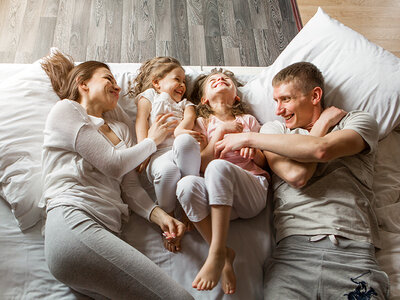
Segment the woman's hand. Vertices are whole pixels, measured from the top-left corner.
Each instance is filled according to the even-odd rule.
[[[186,228],[184,224],[178,220],[167,214],[164,210],[157,206],[153,210],[150,216],[150,220],[159,226],[163,232],[164,238],[172,245],[170,251],[175,252],[181,250],[180,241],[184,234],[186,230]]]
[[[178,123],[178,121],[177,120],[167,121],[169,117],[173,116],[173,113],[170,113],[162,115],[158,115],[155,121],[151,126],[148,131],[148,133],[147,137],[153,139],[156,144],[157,145],[158,145],[164,141],[168,136],[172,134],[174,130]]]

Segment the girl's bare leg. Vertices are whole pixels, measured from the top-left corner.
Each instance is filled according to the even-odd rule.
[[[223,291],[227,294],[232,294],[235,292],[236,284],[236,279],[233,268],[233,263],[235,256],[234,251],[226,246],[227,237],[229,228],[231,207],[230,206],[214,205],[211,208],[211,217],[209,216],[201,221],[194,224],[195,226],[202,236],[210,246],[209,253],[207,259],[191,285],[199,290],[212,290],[218,283],[221,276],[222,278],[221,282]]]

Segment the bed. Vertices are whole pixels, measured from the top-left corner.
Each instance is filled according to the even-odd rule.
[[[396,155],[400,146],[400,59],[369,41],[361,35],[333,19],[320,9],[310,20],[271,66],[266,68],[246,67],[229,68],[246,84],[241,88],[242,98],[261,123],[276,119],[271,86],[272,77],[282,68],[297,61],[311,61],[320,68],[326,79],[326,106],[335,105],[347,110],[362,109],[374,115],[380,127],[380,141],[375,165],[374,186],[376,196],[372,203],[378,216],[382,246],[376,254],[381,267],[388,273],[391,285],[391,299],[400,299],[400,156]],[[87,299],[56,280],[49,272],[44,257],[44,239],[41,233],[43,222],[43,211],[38,206],[41,193],[41,152],[44,122],[49,111],[57,100],[47,77],[40,67],[39,61],[32,64],[0,64],[0,181],[0,299]],[[269,201],[267,208],[254,218],[246,220],[236,220],[232,222],[227,243],[238,253],[234,265],[237,278],[237,292],[231,296],[224,296],[219,286],[208,292],[199,292],[191,287],[191,283],[206,257],[208,248],[197,232],[193,231],[186,234],[182,241],[182,252],[174,255],[163,248],[158,228],[133,213],[128,223],[124,225],[123,234],[126,240],[150,258],[197,299],[268,299],[263,290],[263,271],[274,246],[274,230],[272,224],[271,206]],[[127,92],[140,64],[109,64],[123,92],[118,102],[134,122],[137,108]],[[209,71],[212,67],[188,66],[185,70],[190,84],[200,73]],[[151,185],[143,178],[143,184],[152,195]]]

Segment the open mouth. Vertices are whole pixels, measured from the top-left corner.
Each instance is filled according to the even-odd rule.
[[[294,114],[292,114],[288,116],[284,116],[284,118],[287,122],[288,121],[293,118]]]
[[[214,87],[218,87],[219,85],[223,85],[228,86],[228,84],[224,82],[219,82],[215,84]]]

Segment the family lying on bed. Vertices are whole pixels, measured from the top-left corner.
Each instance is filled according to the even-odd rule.
[[[272,83],[277,114],[285,119],[284,124],[277,121],[260,125],[255,118],[247,113],[238,96],[238,82],[230,71],[216,70],[197,79],[189,102],[184,97],[186,91],[185,72],[177,60],[167,57],[154,58],[142,64],[134,88],[138,109],[136,124],[137,145],[133,140],[126,115],[117,106],[120,90],[108,66],[100,62],[90,61],[74,66],[73,60],[57,53],[44,59],[42,66],[50,78],[54,89],[61,100],[52,109],[46,121],[43,156],[44,190],[42,205],[46,207],[45,254],[50,271],[55,277],[77,291],[94,298],[129,299],[192,299],[191,294],[171,279],[149,259],[119,237],[122,221],[126,221],[130,209],[160,226],[165,247],[172,252],[181,251],[180,241],[188,227],[194,226],[209,245],[209,255],[191,285],[198,290],[211,290],[221,281],[225,294],[235,293],[236,282],[233,264],[236,252],[226,245],[230,219],[254,217],[265,208],[270,184],[274,194],[274,224],[278,243],[265,271],[265,297],[269,299],[290,298],[321,299],[345,297],[365,292],[354,288],[355,283],[362,283],[365,290],[381,299],[387,299],[389,291],[388,278],[376,263],[374,245],[379,247],[376,219],[371,207],[373,161],[378,139],[378,124],[369,114],[357,111],[347,113],[335,107],[323,109],[324,81],[321,72],[311,63],[296,63],[278,72]],[[157,206],[140,185],[138,173],[146,171],[154,186],[157,199]],[[177,198],[185,216],[180,222],[174,215]],[[271,180],[267,167],[273,175]]]

